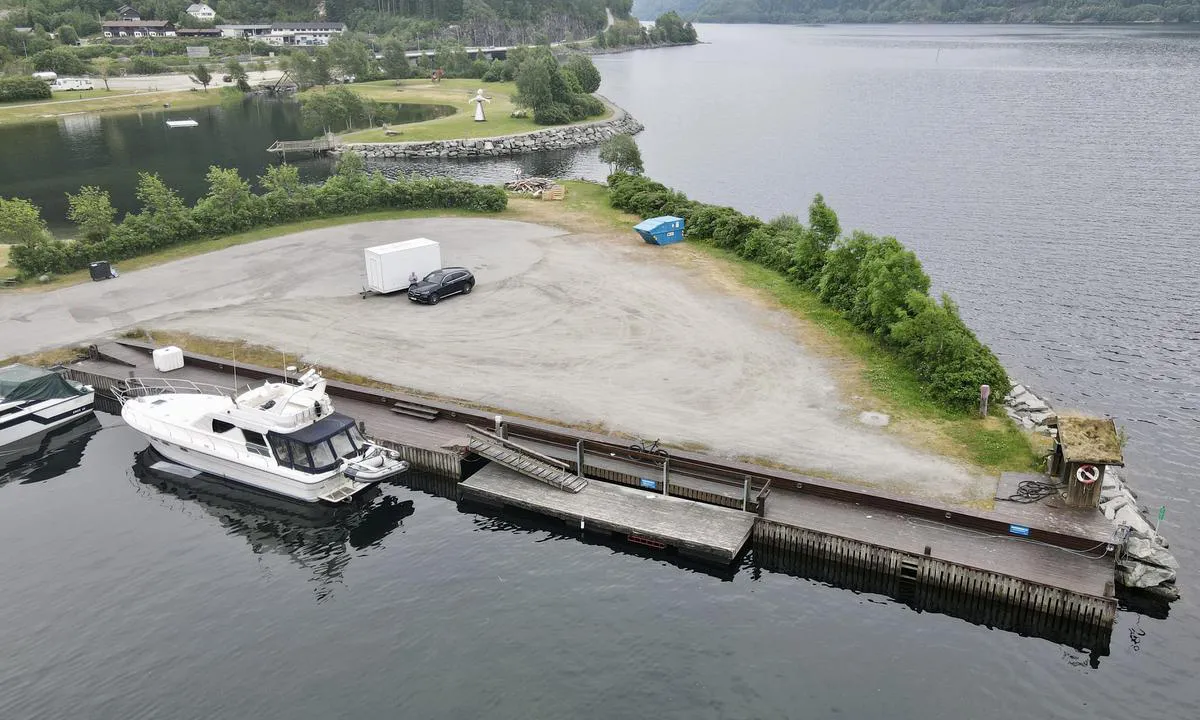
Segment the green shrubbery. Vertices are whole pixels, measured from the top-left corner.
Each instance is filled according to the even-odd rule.
[[[70,217],[79,227],[79,236],[73,240],[58,240],[46,232],[37,209],[25,200],[0,200],[0,235],[12,244],[9,262],[27,277],[78,270],[99,259],[114,261],[154,252],[175,244],[309,218],[349,215],[370,210],[455,208],[483,212],[501,212],[508,203],[503,188],[441,178],[392,182],[380,175],[367,173],[361,157],[349,152],[342,157],[336,174],[320,185],[302,183],[295,165],[270,166],[259,180],[260,193],[253,192],[251,185],[234,170],[212,167],[207,176],[210,191],[191,208],[155,174],[140,172],[137,195],[141,210],[127,214],[120,223],[113,224],[114,212],[107,192],[93,187],[83,187],[77,195],[70,196]]]
[[[599,86],[599,73],[588,58],[583,57],[561,68],[548,47],[539,46],[514,55],[510,60],[516,65],[515,78],[518,93],[515,100],[520,106],[532,109],[534,123],[545,125],[564,124],[603,114],[605,110],[603,103],[586,92],[584,87]]]
[[[0,77],[0,102],[47,99],[51,98],[51,90],[48,82],[32,77]]]
[[[940,302],[929,296],[930,281],[915,254],[892,237],[879,237],[858,231],[843,236],[836,215],[818,194],[810,207],[807,227],[794,216],[782,216],[768,223],[730,208],[698,203],[648,178],[618,173],[609,177],[611,205],[646,218],[670,213],[685,219],[685,238],[715,245],[787,276],[793,282],[811,290],[850,321],[900,356],[922,383],[932,399],[950,408],[967,409],[976,405],[980,385],[989,384],[995,396],[1001,396],[1011,388],[1007,373],[994,355],[963,322],[954,303],[944,294]]]

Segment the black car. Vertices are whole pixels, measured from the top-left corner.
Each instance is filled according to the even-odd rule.
[[[419,282],[412,284],[408,289],[408,296],[411,301],[431,304],[436,304],[443,298],[456,294],[470,294],[475,284],[475,279],[472,273],[464,267],[447,267],[432,272]]]

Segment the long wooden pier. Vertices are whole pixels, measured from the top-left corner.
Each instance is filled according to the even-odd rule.
[[[494,413],[423,397],[328,381],[328,391],[342,411],[364,423],[369,436],[401,453],[415,468],[457,482],[459,496],[496,506],[516,508],[577,526],[582,517],[586,531],[609,533],[617,541],[692,555],[725,565],[749,551],[761,566],[807,577],[840,578],[833,584],[887,594],[914,607],[949,613],[975,622],[996,623],[1017,631],[1070,639],[1077,647],[1106,647],[1116,611],[1114,584],[1116,529],[1098,511],[1001,503],[993,510],[962,508],[739,462],[672,450],[669,457],[633,450],[620,438],[508,417],[497,427]],[[513,445],[592,481],[577,494],[491,466],[471,475],[483,462],[471,452],[471,426],[493,428]],[[67,373],[104,391],[132,374],[154,377],[149,344],[125,341],[94,347],[91,358],[68,366]],[[187,353],[186,366],[170,375],[229,386],[234,362]],[[278,370],[236,364],[238,383],[282,377]]]

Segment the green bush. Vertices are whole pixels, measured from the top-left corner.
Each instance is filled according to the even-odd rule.
[[[31,59],[36,70],[41,71],[51,71],[63,75],[81,75],[88,71],[86,64],[73,52],[69,49],[64,47],[57,47],[37,53]]]
[[[533,119],[535,123],[543,125],[550,125],[567,124],[573,121],[573,116],[570,106],[563,103],[555,102],[550,102],[539,106],[534,109]]]
[[[0,102],[5,102],[23,100],[31,100],[50,99],[52,94],[48,83],[33,77],[0,77]]]
[[[481,77],[484,82],[499,82],[504,80],[504,64],[498,60],[492,60]]]
[[[169,71],[169,69],[166,64],[156,58],[140,55],[132,58],[129,64],[129,71],[135,74],[161,74]]]
[[[956,306],[945,295],[940,304],[927,295],[931,283],[915,254],[891,237],[882,238],[858,231],[842,238],[837,216],[818,194],[810,206],[808,228],[793,216],[783,216],[767,223],[731,208],[698,203],[644,176],[617,173],[609,176],[611,206],[645,217],[670,214],[685,218],[685,239],[709,242],[788,277],[792,282],[814,289],[820,299],[840,312],[857,327],[874,335],[885,348],[897,353],[922,384],[929,397],[948,407],[967,410],[977,402],[980,384],[988,384],[996,394],[1006,393],[1011,385],[1002,364],[960,319]]]

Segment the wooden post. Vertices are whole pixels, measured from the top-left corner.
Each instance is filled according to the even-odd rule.
[[[503,439],[507,439],[507,428],[502,415],[496,415],[494,419],[495,427],[495,434]]]
[[[668,456],[663,462],[663,472],[662,483],[663,487],[662,492],[665,496],[669,496],[669,464],[670,460]]]
[[[746,474],[744,481],[743,493],[742,510],[745,512],[748,508],[751,490],[751,477]]]
[[[980,416],[986,418],[988,413],[988,402],[990,394],[990,386],[985,384],[980,386]]]
[[[581,439],[577,441],[576,450],[577,476],[582,479],[585,475],[584,469],[585,465],[585,460],[584,441]]]

